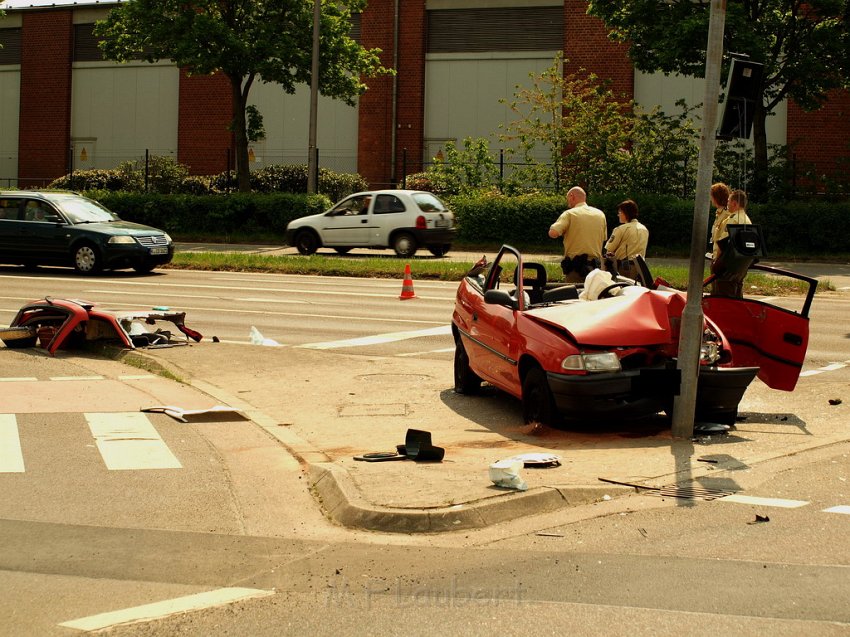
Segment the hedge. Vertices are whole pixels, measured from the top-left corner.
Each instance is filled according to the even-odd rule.
[[[224,236],[236,234],[278,234],[282,238],[287,224],[293,219],[322,212],[333,204],[327,196],[285,193],[212,195],[167,195],[97,191],[88,191],[86,195],[97,200],[125,220],[150,225],[176,234]]]
[[[195,196],[124,193],[105,191],[88,191],[87,195],[98,200],[125,219],[158,227],[175,234],[218,236],[245,234],[278,235],[282,242],[287,223],[296,218],[326,210],[334,203],[324,195],[264,193]],[[563,195],[538,194],[509,197],[494,193],[446,197],[456,217],[459,243],[529,246],[553,248],[555,242],[548,237],[548,229],[567,205]],[[795,202],[776,204],[753,204],[747,208],[751,219],[762,226],[768,251],[793,256],[850,254],[850,202]],[[668,196],[636,195],[631,197],[639,204],[640,219],[650,230],[649,254],[686,254],[690,251],[693,217],[693,202]],[[588,198],[591,204],[603,210],[607,216],[609,233],[618,223],[616,213],[617,204],[627,197],[623,194],[608,193]],[[710,210],[709,228],[715,214]]]

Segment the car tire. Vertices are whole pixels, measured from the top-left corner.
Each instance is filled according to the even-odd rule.
[[[561,420],[545,373],[540,367],[534,367],[527,372],[522,384],[522,403],[524,422],[528,424],[535,423],[550,426],[556,426]]]
[[[428,248],[432,255],[437,257],[441,257],[447,254],[451,248],[451,244],[443,244],[441,245],[433,245]]]
[[[336,247],[335,250],[338,254],[343,255],[348,254],[351,250],[353,248],[347,247]]]
[[[294,241],[295,246],[299,253],[306,256],[314,254],[320,246],[320,242],[318,237],[314,231],[310,230],[301,230],[295,237]]]
[[[77,272],[84,275],[89,275],[101,272],[103,268],[102,258],[96,246],[88,242],[83,242],[74,247],[72,255],[74,267]]]
[[[482,382],[482,379],[470,369],[468,356],[459,337],[456,343],[456,348],[454,360],[454,388],[456,393],[470,395],[478,393]]]
[[[410,258],[414,256],[418,248],[416,240],[412,234],[405,232],[400,232],[393,237],[393,249],[398,257],[406,258]]]
[[[36,331],[34,327],[23,326],[21,327],[16,327],[0,328],[0,338],[7,348],[13,349],[34,347],[36,343],[37,337]]]

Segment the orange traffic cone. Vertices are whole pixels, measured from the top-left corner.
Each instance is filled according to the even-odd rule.
[[[401,294],[398,299],[402,300],[413,299],[415,295],[414,291],[410,265],[406,264],[405,268],[403,285]]]

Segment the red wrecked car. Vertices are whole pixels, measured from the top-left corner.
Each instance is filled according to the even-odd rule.
[[[0,338],[8,348],[33,347],[38,343],[53,356],[59,348],[68,349],[80,346],[87,342],[100,340],[113,341],[129,349],[140,347],[167,347],[188,343],[188,338],[198,342],[202,339],[202,335],[184,325],[185,312],[173,312],[166,308],[149,311],[124,311],[103,309],[88,301],[46,297],[28,303],[19,310],[9,328],[0,329]],[[172,331],[156,326],[163,321],[169,323],[184,336],[178,339]]]
[[[464,394],[476,393],[484,381],[522,400],[524,421],[555,425],[566,421],[638,418],[664,411],[671,413],[674,396],[679,394],[680,376],[677,364],[680,321],[686,302],[685,294],[653,281],[645,262],[639,261],[641,276],[635,281],[619,279],[590,297],[582,284],[549,283],[543,264],[525,262],[518,249],[504,245],[489,268],[474,267],[459,285],[451,324],[456,347],[454,363],[455,391]],[[790,392],[796,385],[808,344],[808,316],[818,280],[775,268],[753,264],[751,268],[808,282],[809,287],[801,312],[793,312],[760,300],[705,296],[702,305],[705,318],[697,394],[696,419],[700,422],[734,424],[742,395],[756,375],[769,387]]]

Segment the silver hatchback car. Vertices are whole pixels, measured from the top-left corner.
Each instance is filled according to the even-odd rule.
[[[411,258],[420,247],[427,248],[434,256],[443,256],[449,251],[456,234],[454,215],[440,199],[431,192],[407,190],[379,190],[355,193],[341,200],[326,212],[297,219],[287,224],[286,241],[304,255],[314,254],[321,247],[333,248],[342,255],[354,248],[392,248],[399,257]]]

